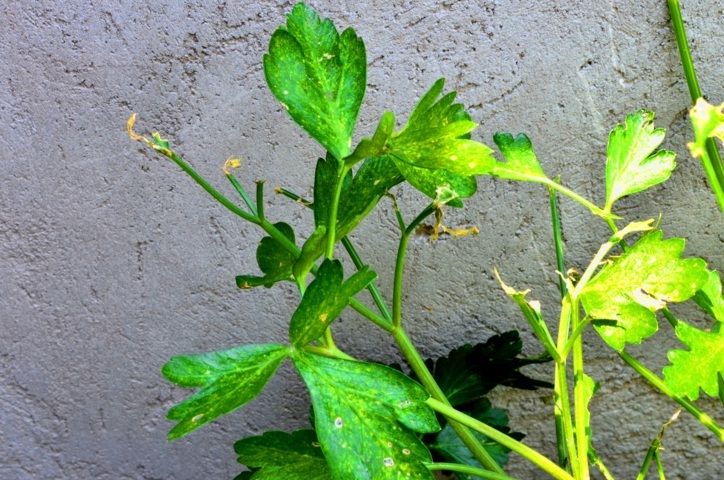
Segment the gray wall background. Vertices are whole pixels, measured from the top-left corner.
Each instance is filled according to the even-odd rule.
[[[290,222],[304,238],[310,233],[310,213],[270,192],[277,185],[310,196],[314,162],[322,150],[296,127],[265,87],[261,61],[271,34],[291,8],[292,2],[206,1],[111,1],[63,2],[11,0],[0,5],[0,239],[0,322],[0,479],[140,479],[229,478],[238,473],[232,441],[264,430],[306,427],[308,396],[288,363],[254,403],[177,442],[165,443],[167,409],[192,393],[166,384],[158,369],[171,355],[229,348],[238,344],[284,341],[297,296],[291,285],[245,292],[235,289],[234,275],[256,272],[254,252],[261,233],[224,210],[169,162],[128,139],[124,124],[133,111],[140,113],[137,132],[160,131],[186,159],[230,197],[234,196],[220,169],[228,155],[243,156],[244,165],[237,175],[250,190],[255,179],[267,179],[269,218]],[[626,114],[643,107],[657,111],[657,125],[670,131],[664,146],[679,153],[678,166],[668,184],[620,203],[618,212],[633,220],[663,215],[664,235],[688,237],[688,252],[704,257],[712,268],[724,269],[724,227],[698,161],[690,160],[685,145],[692,135],[686,114],[689,99],[664,1],[625,2],[311,0],[312,6],[342,29],[352,25],[367,43],[369,86],[356,137],[371,134],[383,109],[392,109],[402,122],[422,93],[442,75],[481,125],[474,137],[491,145],[494,131],[528,132],[547,173],[601,204],[607,134]],[[546,192],[541,187],[480,178],[479,193],[461,210],[447,212],[445,224],[456,227],[479,226],[481,235],[432,243],[422,236],[410,244],[403,312],[412,338],[424,356],[438,356],[453,347],[513,328],[522,329],[528,355],[539,353],[530,329],[495,281],[491,270],[497,265],[506,281],[540,299],[550,323],[557,317],[557,295]],[[595,445],[618,478],[633,478],[654,435],[677,407],[653,391],[590,332],[585,341],[591,376],[605,384],[592,403]],[[664,458],[670,479],[710,479],[724,476],[722,444],[685,413],[666,433]],[[684,11],[703,89],[714,103],[724,100],[722,2],[685,2]],[[513,427],[528,434],[527,442],[554,457],[551,391],[523,392],[500,389],[492,396],[496,405],[510,409]],[[382,292],[391,292],[392,263],[397,239],[390,202],[384,200],[354,236],[363,257],[373,262]],[[578,205],[562,199],[568,264],[582,269],[607,235],[606,226]],[[401,360],[391,340],[349,311],[337,327],[336,339],[351,355],[375,361]],[[633,351],[658,373],[666,362],[664,351],[676,344],[666,323],[662,334]],[[427,202],[410,188],[394,191],[408,218]],[[544,476],[519,458],[512,458],[509,471],[523,480]],[[701,406],[724,423],[721,406],[705,397]]]

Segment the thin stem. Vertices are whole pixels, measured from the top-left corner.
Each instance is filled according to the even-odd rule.
[[[546,185],[550,188],[570,198],[589,209],[594,215],[601,217],[605,219],[618,218],[610,212],[606,212],[596,205],[575,192],[552,180],[546,178],[542,183]]]
[[[557,479],[573,480],[573,477],[549,459],[522,443],[506,435],[492,427],[453,408],[433,398],[429,398],[426,402],[432,409],[440,413],[450,420],[453,420],[469,427],[498,443],[521,455]]]
[[[656,458],[659,465],[660,465],[660,459],[658,453],[662,446],[662,441],[666,428],[677,419],[682,409],[679,409],[662,427],[658,435],[652,442],[648,450],[641,468],[637,477],[637,480],[645,480],[652,459]],[[659,472],[663,474],[663,466],[660,466]]]
[[[554,392],[555,404],[555,415],[558,420],[555,425],[561,428],[561,431],[557,432],[557,438],[562,438],[565,443],[565,447],[568,455],[569,465],[573,474],[576,478],[580,478],[578,474],[579,467],[577,451],[574,439],[572,415],[570,405],[568,386],[567,373],[566,357],[562,356],[560,362],[556,362],[555,367]],[[571,312],[570,294],[563,301],[560,316],[558,338],[558,350],[561,351],[566,341],[570,328]]]
[[[587,315],[582,321],[578,322],[578,324],[573,331],[573,332],[566,342],[560,355],[565,358],[570,352],[573,347],[575,340],[581,336],[584,329],[590,322],[593,319]]]
[[[393,300],[392,323],[395,328],[399,328],[401,324],[402,285],[403,280],[404,264],[406,255],[406,251],[410,236],[421,222],[435,211],[435,205],[433,202],[423,210],[404,231],[401,236],[398,249],[395,268],[393,290]]]
[[[687,399],[676,396],[665,384],[660,378],[623,350],[618,352],[620,357],[630,366],[653,385],[663,393],[671,398],[695,417],[701,423],[718,437],[724,443],[724,430],[710,416],[703,412],[691,402]]]
[[[391,333],[394,329],[393,325],[387,320],[376,313],[368,307],[365,304],[354,298],[350,298],[350,307],[351,307],[366,318],[384,330]]]
[[[334,255],[334,246],[336,242],[336,228],[338,208],[344,179],[350,169],[344,163],[340,163],[340,166],[334,194],[329,211],[329,217],[327,225],[327,239],[326,252],[325,254],[327,259],[332,259]]]
[[[702,96],[691,53],[688,43],[686,32],[678,0],[668,0],[668,6],[685,76],[689,90],[690,95],[693,105]],[[702,155],[702,163],[721,210],[724,212],[724,166],[714,139],[710,138],[706,140],[706,153]]]
[[[227,172],[226,175],[229,180],[241,197],[244,202],[247,206],[250,211],[254,216],[258,216],[257,209],[244,189],[239,183],[233,174]]]
[[[391,333],[410,366],[433,399],[444,405],[450,405],[448,400],[427,368],[424,362],[410,340],[405,331],[401,328],[394,328]],[[503,470],[486,450],[468,427],[461,424],[453,419],[449,423],[461,440],[467,447],[484,468],[497,473],[504,474]]]
[[[580,478],[585,479],[590,478],[588,459],[588,436],[586,432],[586,425],[585,418],[587,405],[584,378],[584,363],[582,337],[579,333],[573,341],[573,360],[574,382],[575,422],[576,439]],[[571,303],[571,314],[572,326],[575,332],[581,323],[580,318],[580,312],[578,300],[574,298]]]
[[[431,471],[438,471],[443,470],[457,472],[476,476],[484,479],[495,480],[516,480],[515,478],[504,474],[500,474],[492,472],[476,467],[455,463],[447,463],[442,462],[438,463],[432,463],[424,465]]]
[[[259,219],[263,220],[265,219],[264,212],[264,186],[265,180],[256,181],[256,193],[257,211],[257,215]]]
[[[378,288],[374,282],[373,282],[368,285],[368,290],[372,296],[378,308],[387,321],[392,321],[392,315],[389,310],[389,309]],[[357,269],[361,269],[364,265],[356,250],[348,237],[345,237],[341,240],[343,245],[354,264]]]
[[[564,256],[562,232],[556,191],[553,188],[549,187],[549,199],[552,223],[553,236],[556,256],[556,263],[558,272],[562,275],[565,275],[566,271]],[[567,288],[563,278],[559,276],[559,287],[561,295],[561,299],[564,298],[567,292]],[[559,183],[557,178],[554,182]]]
[[[318,346],[310,345],[304,347],[305,351],[316,354],[322,356],[347,360],[356,360],[356,359],[336,348],[326,348]]]
[[[657,470],[659,474],[659,479],[661,480],[665,480],[665,475],[663,465],[662,463],[660,451],[657,450],[654,454],[654,458],[656,462],[657,468]]]

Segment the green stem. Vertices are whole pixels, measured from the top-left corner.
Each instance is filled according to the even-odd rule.
[[[334,255],[334,246],[336,242],[336,230],[337,216],[340,198],[345,176],[346,176],[350,168],[340,162],[340,166],[336,183],[335,191],[330,207],[328,224],[327,225],[327,239],[326,252],[325,254],[327,259],[332,259]]]
[[[373,282],[368,285],[368,290],[372,296],[378,308],[387,321],[392,321],[392,315],[389,310],[389,309],[378,288],[374,282]],[[354,264],[357,269],[361,269],[364,265],[356,250],[348,237],[345,237],[341,240],[343,245]]]
[[[554,389],[556,426],[562,429],[557,432],[557,439],[563,439],[567,453],[568,463],[574,476],[579,479],[578,473],[579,465],[576,447],[574,439],[572,415],[570,405],[568,386],[566,357],[562,356],[560,362],[556,362],[555,369]],[[562,348],[565,344],[570,328],[571,310],[570,295],[563,300],[560,316],[558,338],[558,350],[562,352]]]
[[[394,328],[391,333],[410,366],[417,376],[422,384],[430,394],[432,398],[440,404],[449,406],[449,402],[440,388],[412,343],[406,333],[402,328]],[[469,428],[452,419],[449,423],[461,440],[467,447],[484,468],[497,473],[504,474],[503,470],[481,444]]]
[[[680,408],[662,427],[658,435],[652,442],[648,450],[643,463],[636,480],[645,480],[647,472],[648,472],[652,459],[657,458],[657,464],[660,464],[660,459],[658,453],[662,446],[662,441],[666,428],[677,419],[681,411]],[[661,474],[663,471],[663,466],[659,470]]]
[[[693,105],[702,95],[688,42],[679,2],[678,0],[668,0],[668,5],[675,35],[691,99]],[[706,140],[706,153],[702,155],[702,162],[713,191],[715,194],[721,210],[724,212],[724,166],[714,139],[710,138]]]
[[[515,440],[492,427],[453,408],[433,398],[429,398],[426,402],[432,409],[440,413],[450,420],[458,422],[486,436],[496,442],[523,456],[555,478],[558,479],[573,480],[573,477],[549,459],[522,443]]]
[[[406,255],[406,251],[410,236],[421,222],[435,211],[435,204],[431,203],[416,217],[410,225],[406,227],[401,236],[398,249],[395,268],[393,290],[393,300],[392,323],[395,328],[399,328],[401,323],[402,288],[403,280],[404,264]]]
[[[541,183],[558,192],[568,197],[589,209],[593,214],[607,220],[618,217],[609,212],[603,210],[593,203],[573,191],[554,181],[547,178],[541,182]]]
[[[495,480],[516,480],[516,479],[507,475],[492,472],[476,467],[455,463],[447,463],[441,462],[439,463],[432,463],[424,465],[431,471],[438,471],[443,470],[457,472],[476,476],[484,479]]]
[[[265,180],[256,181],[256,190],[257,212],[257,217],[262,220],[266,219],[265,218],[264,213],[264,186]]]
[[[256,224],[260,223],[256,215],[251,215],[233,203],[216,190],[187,163],[180,157],[169,149],[155,150],[168,157],[173,161],[198,184],[217,201],[233,213],[250,222]]]
[[[336,348],[326,348],[318,346],[310,345],[304,347],[305,351],[316,354],[322,356],[341,359],[346,360],[356,360],[356,359]]]
[[[585,419],[587,406],[584,378],[584,365],[582,335],[578,334],[573,341],[573,360],[574,382],[575,428],[580,478],[585,479],[590,478],[588,459],[588,436],[586,430],[586,423]],[[572,327],[575,332],[581,324],[580,317],[580,310],[578,301],[575,297],[571,302],[571,309]]]
[[[566,358],[574,346],[574,342],[581,336],[584,329],[590,322],[593,318],[586,316],[582,321],[578,322],[578,324],[573,331],[573,332],[566,342],[561,353],[562,357]]]
[[[553,237],[555,249],[557,270],[562,275],[566,275],[566,270],[564,256],[562,232],[556,191],[553,188],[549,187],[549,199],[552,222]],[[561,275],[559,278],[559,287],[562,300],[568,291],[564,280]],[[557,178],[554,182],[559,183]]]
[[[661,480],[665,480],[665,475],[663,466],[660,453],[658,450],[654,453],[655,462],[656,460],[657,470],[659,474],[659,479]]]
[[[394,329],[393,325],[387,320],[376,313],[368,307],[365,304],[354,298],[350,298],[350,305],[353,309],[378,326],[384,330],[391,333]]]
[[[703,412],[691,402],[687,399],[676,396],[665,384],[660,378],[623,350],[618,352],[620,357],[630,366],[653,385],[655,387],[680,405],[695,417],[701,423],[718,437],[724,443],[724,430],[710,416]]]
[[[239,194],[246,205],[254,216],[258,216],[257,210],[255,206],[246,192],[236,179],[233,174],[227,172],[226,176]]]

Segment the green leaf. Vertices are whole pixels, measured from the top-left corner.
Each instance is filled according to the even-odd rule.
[[[395,124],[395,118],[393,113],[385,110],[372,139],[365,138],[361,140],[351,155],[344,159],[347,166],[351,166],[362,160],[383,155],[387,150],[386,145],[390,138],[393,132]]]
[[[290,322],[290,340],[294,347],[301,347],[312,341],[318,339],[349,303],[351,298],[365,288],[377,277],[376,273],[365,266],[343,282],[343,268],[340,261],[326,259],[320,267],[315,278],[308,287]]]
[[[310,392],[315,414],[315,424],[323,452],[336,479],[372,479],[379,480],[413,478],[432,480],[433,476],[423,464],[432,460],[430,454],[415,432],[427,433],[439,430],[435,414],[424,402],[430,397],[421,386],[400,372],[378,364],[327,358],[298,351],[293,360]]]
[[[396,165],[404,179],[420,192],[433,199],[438,199],[438,188],[446,186],[456,194],[459,198],[468,198],[475,194],[477,190],[477,182],[474,176],[464,176],[452,173],[446,170],[432,170],[425,168],[414,166],[403,161],[396,161]],[[463,207],[463,203],[458,199],[454,199],[446,204],[458,208]],[[394,160],[395,156],[390,158]]]
[[[668,179],[675,165],[675,153],[663,150],[653,153],[663,141],[665,136],[665,129],[654,129],[654,113],[646,110],[640,110],[626,117],[624,126],[620,124],[610,133],[608,145],[608,157],[606,165],[606,210],[609,211],[615,201],[625,196],[645,190]]]
[[[337,242],[351,233],[372,210],[383,196],[394,186],[404,180],[393,162],[386,155],[365,160],[352,179],[344,184],[341,192],[337,218],[336,237]],[[301,255],[294,266],[294,273],[297,278],[302,278],[323,254],[326,246],[326,226],[320,225],[303,246]],[[315,191],[315,218],[317,207],[317,197]],[[328,218],[328,214],[319,216],[319,222],[324,218]],[[328,200],[322,200],[322,205]]]
[[[292,267],[296,261],[295,256],[291,254],[275,239],[271,237],[263,237],[257,249],[256,254],[257,262],[261,271],[266,275],[262,277],[246,275],[236,277],[237,287],[245,289],[262,285],[268,288],[280,281],[291,280],[292,272]],[[295,243],[295,236],[292,227],[282,221],[274,225],[281,233],[293,243]]]
[[[724,297],[722,294],[722,285],[720,276],[717,271],[708,271],[708,278],[706,282],[699,291],[698,290],[692,299],[713,318],[719,322],[724,324]]]
[[[167,416],[169,420],[179,421],[168,434],[168,440],[177,439],[224,414],[229,413],[247,403],[257,396],[289,353],[289,347],[276,344],[264,344],[260,345],[248,345],[226,350],[201,354],[172,357],[170,361],[162,367],[162,374],[172,383],[186,387],[203,387],[196,394],[170,409]]]
[[[543,171],[533,149],[531,141],[525,134],[521,133],[515,138],[509,133],[499,132],[494,135],[494,141],[507,161],[507,163],[497,162],[494,167],[492,173],[493,176],[505,179],[543,183],[550,181]]]
[[[326,159],[319,158],[315,170],[314,199],[314,209],[315,227],[328,226],[330,208],[334,200],[334,196],[338,177],[340,174],[342,163],[329,154]],[[350,170],[343,180],[343,190],[348,186],[352,179],[352,174]]]
[[[665,378],[664,382],[672,391],[676,395],[682,397],[686,396],[695,401],[699,396],[699,389],[703,390],[709,396],[716,396],[721,395],[717,375],[724,372],[724,331],[715,333],[700,330],[680,320],[676,327],[676,335],[690,350],[672,350],[667,353],[671,365],[664,367],[663,372]]]
[[[329,18],[322,21],[311,8],[299,2],[287,17],[286,27],[279,27],[272,36],[269,47],[269,53],[264,56],[264,70],[267,82],[272,92],[298,124],[339,160],[350,155],[351,137],[366,87],[366,54],[364,44],[351,28],[346,30],[340,36]]]
[[[580,378],[583,385],[583,402],[585,431],[587,439],[589,454],[592,458],[599,459],[598,455],[592,444],[592,432],[590,424],[590,415],[589,404],[591,399],[600,388],[600,383],[596,382],[589,376],[583,373]]]
[[[695,135],[695,141],[687,144],[694,158],[701,157],[702,154],[706,153],[706,142],[707,138],[718,138],[724,143],[724,104],[717,106],[712,105],[700,97],[690,111],[690,115]]]
[[[430,450],[441,457],[443,461],[463,464],[481,468],[481,465],[448,423],[429,445]],[[509,419],[504,410],[493,407],[488,399],[484,398],[475,405],[473,412],[466,412],[472,417],[518,440],[522,439],[524,435],[517,432],[510,433],[508,425]],[[477,432],[473,432],[475,436],[481,443],[492,457],[501,467],[506,465],[508,461],[508,454],[510,450],[491,440]],[[479,479],[479,477],[466,474],[456,473],[458,480],[464,480]]]
[[[389,142],[390,155],[398,162],[404,162],[414,166],[434,170],[444,170],[465,177],[490,173],[495,163],[491,149],[482,143],[470,139],[470,132],[478,126],[472,121],[461,104],[454,104],[455,92],[448,93],[438,100],[444,85],[444,79],[439,79],[422,98],[412,113],[405,127],[399,132],[393,134]]]
[[[250,437],[237,441],[234,445],[235,452],[239,455],[238,462],[249,467],[261,467],[250,479],[252,480],[332,480],[331,472],[317,440],[316,432],[311,429],[302,429],[289,434],[278,431],[268,431],[259,436]]]
[[[594,319],[617,320],[617,326],[594,325],[596,329],[611,347],[620,351],[628,343],[637,344],[655,333],[658,327],[655,311],[664,307],[667,302],[682,302],[692,297],[706,282],[708,278],[705,261],[697,258],[680,259],[686,242],[682,239],[662,240],[662,232],[656,231],[641,238],[630,250],[601,269],[583,288],[580,297],[587,313]]]

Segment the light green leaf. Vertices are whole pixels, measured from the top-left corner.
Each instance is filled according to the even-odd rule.
[[[478,126],[472,121],[461,104],[454,104],[455,92],[448,93],[437,100],[443,88],[444,80],[440,78],[422,98],[411,115],[406,125],[401,131],[394,134],[389,142],[390,155],[398,162],[404,162],[414,166],[434,170],[444,170],[465,177],[490,173],[495,163],[491,149],[485,145],[476,141],[470,140],[470,132]]]
[[[365,138],[361,140],[351,155],[344,159],[347,166],[351,166],[362,160],[383,155],[387,150],[386,145],[390,138],[393,132],[395,124],[395,118],[393,113],[389,111],[385,111],[380,121],[372,139]]]
[[[421,386],[400,372],[378,364],[327,358],[298,351],[293,360],[310,392],[314,409],[315,425],[324,454],[336,479],[370,479],[379,480],[412,478],[432,480],[433,476],[423,464],[432,460],[429,452],[415,432],[428,433],[440,430],[435,415],[425,402],[430,397]]]
[[[693,400],[698,399],[700,387],[708,396],[720,395],[717,373],[724,373],[724,330],[716,333],[699,330],[680,320],[676,327],[676,335],[690,350],[670,350],[667,355],[672,365],[664,367],[663,372],[665,378],[664,382],[672,391],[676,395],[682,397],[686,396]]]
[[[530,139],[523,132],[514,138],[510,133],[499,132],[494,135],[494,141],[507,161],[507,163],[497,162],[493,168],[492,175],[496,177],[513,180],[543,183],[550,181],[543,171],[533,149]]]
[[[418,190],[427,196],[433,199],[437,199],[438,195],[438,189],[443,186],[447,187],[456,194],[459,198],[468,198],[475,194],[477,190],[477,182],[474,176],[464,176],[452,173],[446,170],[432,170],[425,168],[414,166],[403,161],[396,161],[395,164],[406,181]],[[459,208],[463,206],[463,202],[456,198],[446,203],[451,206]],[[393,160],[396,157],[389,157]]]
[[[583,373],[580,380],[583,385],[583,397],[584,419],[585,429],[589,451],[589,455],[597,459],[598,456],[592,444],[592,431],[590,425],[590,415],[589,404],[592,397],[600,388],[600,383],[596,382],[589,376]]]
[[[480,464],[448,423],[429,445],[430,450],[434,451],[446,461],[482,468]],[[472,417],[518,440],[522,439],[525,435],[515,432],[511,434],[508,425],[509,419],[504,410],[493,407],[488,399],[484,398],[477,402],[473,411],[469,413]],[[485,436],[477,432],[472,432],[492,457],[501,467],[507,465],[509,449],[489,439]],[[456,473],[458,480],[478,480],[480,477],[460,473]]]
[[[170,382],[186,387],[202,387],[201,391],[169,410],[167,419],[180,421],[168,434],[168,440],[174,440],[217,418],[238,408],[255,398],[274,374],[279,366],[289,354],[289,347],[275,344],[241,346],[232,349],[202,354],[173,357],[162,369],[162,373]]]
[[[289,434],[278,431],[266,431],[263,435],[245,438],[236,442],[233,447],[238,456],[238,462],[248,467],[261,467],[249,480],[332,480],[331,472],[317,440],[317,435],[313,429],[302,429]]]
[[[717,271],[708,271],[708,277],[707,281],[699,291],[694,295],[693,300],[713,318],[719,322],[724,324],[724,297],[722,294],[722,285],[720,276]]]
[[[724,142],[724,104],[717,106],[712,105],[700,97],[690,111],[690,115],[695,135],[695,141],[687,144],[694,158],[700,157],[706,150],[706,142],[707,138],[719,138],[720,141]]]
[[[261,270],[265,275],[262,277],[246,275],[236,277],[237,287],[245,289],[262,285],[268,288],[280,281],[291,280],[292,272],[292,267],[295,262],[295,257],[284,248],[278,241],[271,237],[263,237],[257,249],[256,254],[257,262]],[[292,227],[282,221],[274,225],[281,233],[293,243],[295,243],[295,236]]]
[[[272,92],[298,124],[338,159],[342,159],[350,154],[352,134],[366,87],[366,54],[364,44],[352,29],[346,29],[341,36],[328,18],[322,21],[311,8],[299,2],[287,17],[286,27],[279,27],[272,36],[269,47],[269,53],[264,56],[264,70],[267,82]]]
[[[616,326],[594,325],[604,340],[614,349],[622,350],[626,343],[636,344],[655,333],[658,327],[655,311],[663,307],[668,302],[681,302],[690,298],[704,285],[708,278],[705,261],[697,258],[684,259],[680,258],[685,243],[683,239],[662,240],[662,232],[656,231],[641,238],[631,249],[601,269],[584,287],[580,297],[587,314],[596,319],[617,320]]]
[[[610,133],[608,145],[608,157],[606,165],[606,205],[605,210],[609,211],[615,201],[625,196],[645,190],[668,179],[675,165],[675,153],[663,150],[653,153],[663,141],[665,136],[665,129],[654,129],[654,113],[646,110],[641,110],[626,117],[624,126],[620,124]]]
[[[290,340],[294,347],[301,347],[312,341],[318,339],[349,303],[351,298],[365,288],[377,277],[376,273],[365,266],[343,282],[343,269],[340,261],[326,259],[320,267],[315,278],[308,287],[290,322]]]

